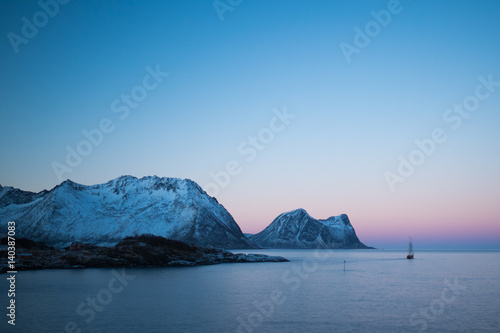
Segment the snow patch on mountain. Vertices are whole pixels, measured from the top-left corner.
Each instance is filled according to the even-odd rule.
[[[0,187],[0,226],[4,227],[8,221],[17,221],[16,233],[18,237],[24,237],[54,245],[67,243],[75,240],[96,244],[115,243],[126,237],[148,233],[203,246],[212,246],[226,248],[250,248],[254,247],[243,234],[231,215],[216,199],[207,195],[199,185],[189,179],[167,178],[149,176],[138,179],[132,176],[122,176],[102,184],[87,186],[67,180],[49,191],[34,193],[8,187]]]
[[[250,240],[259,246],[267,248],[370,248],[359,241],[354,229],[349,220],[348,216],[344,214],[337,216],[332,216],[325,220],[317,220],[310,216],[304,209],[301,208],[290,212],[283,213],[276,218],[271,224],[258,234],[249,236]]]

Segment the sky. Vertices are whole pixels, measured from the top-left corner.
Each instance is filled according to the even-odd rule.
[[[283,212],[304,208],[316,219],[347,213],[362,243],[380,248],[405,248],[411,235],[416,248],[500,248],[500,37],[500,3],[496,1],[350,1],[233,0],[161,1],[7,1],[0,1],[0,86],[0,184],[36,192],[52,188],[67,178],[82,184],[99,184],[122,175],[191,178],[228,209],[244,233],[258,233]]]

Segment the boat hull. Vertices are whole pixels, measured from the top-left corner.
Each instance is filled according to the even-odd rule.
[[[407,259],[414,259],[414,255],[413,254],[409,255],[411,254],[407,255]]]

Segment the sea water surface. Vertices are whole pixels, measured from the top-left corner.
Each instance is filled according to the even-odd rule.
[[[1,331],[24,332],[381,332],[500,332],[500,251],[418,251],[413,260],[407,260],[405,251],[373,250],[255,250],[250,252],[284,256],[292,261],[284,263],[246,263],[176,268],[106,269],[50,270],[18,272],[16,287],[16,327],[8,326],[6,314],[2,315]],[[6,313],[8,285],[4,276],[2,284],[2,307]]]

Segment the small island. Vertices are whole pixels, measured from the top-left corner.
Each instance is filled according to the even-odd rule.
[[[259,254],[235,254],[219,248],[194,246],[183,242],[149,234],[125,238],[113,247],[107,247],[75,242],[70,246],[63,249],[58,249],[48,246],[41,242],[37,242],[27,239],[17,239],[16,244],[18,251],[16,269],[20,271],[40,269],[110,268],[123,267],[176,267],[202,265],[211,265],[225,263],[272,262],[285,262],[290,261],[280,256],[270,256]],[[2,262],[0,272],[5,273],[7,269],[7,264]],[[1,239],[1,244],[6,245],[7,238]]]

